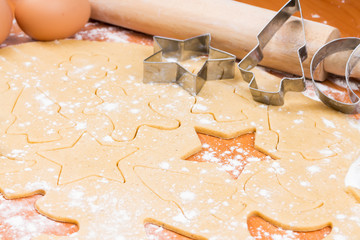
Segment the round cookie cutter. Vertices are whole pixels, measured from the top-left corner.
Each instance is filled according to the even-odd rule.
[[[312,82],[316,93],[320,100],[328,106],[334,109],[343,113],[350,114],[356,114],[360,113],[360,98],[356,94],[352,88],[350,84],[350,79],[351,73],[353,69],[360,60],[360,38],[350,37],[348,38],[342,38],[334,40],[322,46],[314,55],[311,62],[310,67]],[[326,94],[319,88],[319,84],[314,79],[314,72],[319,64],[327,57],[336,53],[346,51],[350,51],[348,50],[353,50],[346,64],[345,75],[346,87],[351,103],[342,102],[331,97]]]

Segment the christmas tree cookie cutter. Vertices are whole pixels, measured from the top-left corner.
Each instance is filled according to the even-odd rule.
[[[254,48],[239,62],[238,67],[244,80],[250,84],[248,86],[254,100],[269,105],[283,105],[286,92],[292,91],[301,92],[305,90],[305,76],[302,63],[307,57],[306,40],[305,38],[304,21],[299,0],[290,0],[285,4],[260,32],[257,36],[258,43],[256,47]],[[278,91],[272,92],[259,89],[254,74],[250,70],[259,64],[263,58],[263,50],[267,44],[286,21],[296,12],[300,12],[302,26],[303,40],[303,44],[297,50],[302,76],[297,78],[290,78],[286,77],[282,78]]]
[[[210,34],[206,34],[184,40],[180,40],[156,36],[154,36],[154,54],[144,60],[144,68],[143,83],[176,83],[188,91],[191,95],[195,95],[199,93],[206,80],[217,80],[234,78],[234,68],[236,57],[233,55],[224,51],[214,48],[210,46],[211,38]],[[207,56],[207,59],[197,73],[192,73],[180,64],[179,62],[200,56]]]
[[[356,114],[360,113],[360,99],[353,90],[350,84],[350,76],[353,69],[360,60],[360,38],[351,37],[347,38],[342,38],[334,40],[328,43],[323,46],[315,53],[311,62],[310,68],[313,85],[316,93],[320,100],[328,106],[334,109],[343,113],[350,114]],[[345,75],[346,86],[349,98],[351,102],[349,103],[339,101],[327,95],[320,89],[318,84],[314,79],[314,73],[317,67],[326,57],[339,52],[347,51],[349,50],[353,50],[346,64]]]

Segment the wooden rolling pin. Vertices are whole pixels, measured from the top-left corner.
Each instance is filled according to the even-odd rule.
[[[256,37],[259,32],[270,20],[276,12],[230,0],[90,0],[92,7],[92,18],[98,20],[153,35],[157,35],[174,38],[183,39],[210,32],[212,36],[212,46],[229,52],[241,59],[258,43]],[[299,18],[292,17],[280,30],[267,45],[264,51],[265,57],[260,64],[268,67],[297,75],[301,75],[296,51],[300,44],[299,37],[301,33],[301,23]],[[306,76],[310,77],[309,67],[311,59],[316,50],[328,41],[340,37],[339,29],[323,24],[305,20],[305,29],[308,51],[308,58],[304,63]],[[339,75],[344,75],[344,67],[349,54],[340,54],[327,58],[317,72],[317,80],[324,80],[327,72]],[[353,76],[360,77],[360,69],[355,69]]]

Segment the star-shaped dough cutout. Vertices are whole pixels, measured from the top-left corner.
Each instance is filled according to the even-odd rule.
[[[118,168],[118,163],[121,159],[126,157],[136,151],[136,148],[127,146],[108,146],[102,145],[92,136],[88,133],[84,133],[75,143],[74,145],[66,148],[55,149],[41,152],[38,154],[62,166],[60,175],[58,180],[58,184],[63,184],[73,182],[91,176],[99,176],[118,181],[124,182],[124,178],[121,172]]]

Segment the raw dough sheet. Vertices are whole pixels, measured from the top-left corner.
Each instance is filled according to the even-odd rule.
[[[254,239],[248,229],[248,218],[258,216],[281,228],[297,231],[313,231],[331,227],[331,231],[324,239],[349,239],[360,238],[360,197],[357,182],[346,174],[359,155],[359,124],[356,119],[336,112],[300,93],[291,93],[286,96],[286,105],[279,107],[262,105],[253,101],[245,83],[237,72],[235,79],[207,82],[198,96],[194,97],[175,84],[142,84],[142,60],[152,54],[152,47],[126,43],[113,43],[67,40],[45,43],[36,42],[3,48],[0,52],[0,96],[1,100],[0,127],[0,189],[6,198],[19,198],[39,193],[45,195],[36,202],[37,211],[53,219],[77,224],[80,230],[68,236],[39,235],[37,239],[147,239],[144,224],[152,223],[194,239]],[[201,143],[198,133],[229,139],[253,132],[258,157],[246,158],[242,148],[229,140],[229,148],[221,154],[235,156],[220,164],[212,146]],[[273,77],[259,69],[265,84],[272,84]],[[204,162],[195,161],[196,155],[202,148]]]

